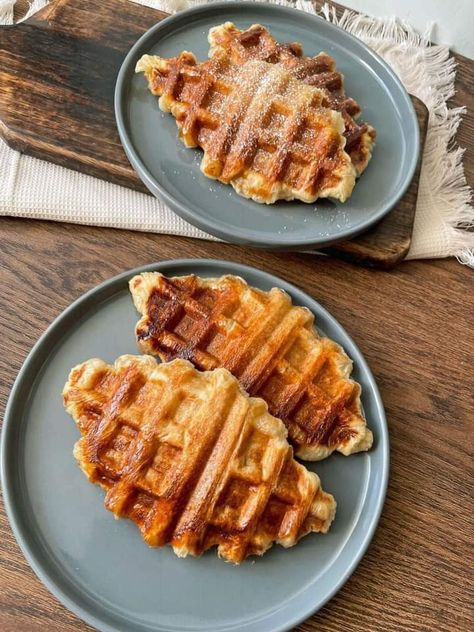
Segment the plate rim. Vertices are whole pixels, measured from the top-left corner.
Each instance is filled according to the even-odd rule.
[[[122,62],[116,81],[114,95],[114,111],[119,136],[126,155],[134,170],[151,193],[156,197],[162,200],[177,214],[183,219],[201,230],[230,243],[253,246],[262,249],[291,250],[307,248],[324,247],[352,238],[366,231],[382,219],[396,206],[408,189],[415,173],[420,152],[420,132],[416,112],[410,96],[399,78],[389,65],[360,39],[336,25],[315,14],[304,12],[293,7],[269,3],[240,0],[230,3],[222,0],[214,3],[198,5],[171,15],[161,20],[145,32],[133,45]],[[396,193],[392,195],[390,203],[384,202],[369,220],[365,220],[350,228],[341,230],[336,236],[326,237],[316,236],[282,241],[276,232],[264,242],[257,236],[250,235],[246,228],[232,227],[219,220],[205,218],[200,212],[176,199],[167,189],[155,179],[136,151],[127,128],[127,79],[139,49],[160,30],[167,29],[176,22],[178,26],[184,20],[222,9],[228,10],[230,6],[236,11],[256,8],[266,11],[287,14],[302,13],[311,21],[315,21],[330,32],[342,33],[344,37],[358,45],[370,56],[374,63],[386,72],[397,87],[399,96],[403,99],[410,115],[411,131],[403,135],[413,137],[414,151],[404,159],[410,162],[404,180]],[[393,99],[393,90],[389,93]]]
[[[337,581],[322,599],[317,596],[309,601],[296,615],[289,613],[283,624],[273,628],[274,632],[284,632],[301,623],[320,610],[342,587],[353,573],[368,549],[378,525],[384,505],[388,484],[390,460],[390,447],[388,427],[382,399],[374,376],[363,355],[351,337],[337,319],[306,291],[278,276],[255,267],[223,259],[193,258],[181,258],[154,262],[124,271],[107,279],[83,293],[66,307],[48,326],[35,343],[22,364],[10,392],[5,410],[0,442],[0,470],[3,499],[9,523],[18,545],[28,563],[38,578],[61,603],[85,622],[104,632],[113,632],[119,628],[110,625],[105,616],[101,618],[90,608],[84,607],[68,594],[61,579],[67,576],[62,572],[58,580],[49,567],[45,567],[29,532],[21,523],[20,511],[16,505],[13,493],[15,484],[8,450],[14,430],[14,409],[19,405],[23,414],[29,404],[17,402],[24,379],[29,375],[30,367],[39,357],[42,368],[48,361],[49,352],[47,346],[50,338],[54,339],[53,348],[63,337],[61,330],[63,321],[77,312],[95,296],[118,286],[136,274],[148,271],[162,271],[179,266],[190,267],[201,265],[215,267],[220,274],[234,273],[238,275],[248,273],[257,274],[266,280],[290,293],[299,305],[299,295],[307,302],[316,304],[317,310],[352,346],[351,357],[368,378],[380,422],[381,472],[375,503],[376,507],[358,550]],[[272,611],[256,620],[251,620],[244,624],[246,629],[253,624],[259,625],[276,613]],[[285,603],[285,612],[299,595],[301,591]],[[156,632],[175,630],[170,627],[155,627]],[[216,632],[232,629],[236,627],[215,627]],[[111,615],[111,611],[105,607],[100,613]],[[223,268],[232,268],[234,272],[221,272]],[[75,585],[76,595],[79,589]],[[115,295],[115,290],[108,298]],[[146,631],[152,628],[144,627]]]

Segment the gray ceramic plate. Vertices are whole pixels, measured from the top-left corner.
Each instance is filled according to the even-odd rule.
[[[218,559],[212,550],[199,559],[179,560],[170,548],[148,549],[131,521],[117,520],[103,506],[103,491],[87,482],[71,454],[79,432],[62,407],[61,392],[71,367],[87,358],[100,356],[111,363],[118,355],[137,352],[133,331],[137,318],[126,283],[138,270],[128,271],[95,288],[71,305],[49,328],[31,352],[19,374],[8,403],[2,436],[2,475],[5,504],[17,540],[37,575],[66,606],[99,630],[150,631],[271,631],[289,629],[323,605],[349,577],[369,544],[382,508],[388,476],[389,443],[383,407],[374,379],[361,354],[339,324],[314,300],[285,281],[258,270],[228,262],[197,260],[162,262],[142,269],[159,270],[169,275],[196,274],[209,277],[229,273],[242,276],[251,284],[266,290],[276,285],[286,290],[296,302],[314,311],[320,329],[341,343],[355,361],[354,377],[363,384],[363,404],[376,442],[371,452],[350,457],[335,455],[323,462],[308,466],[320,474],[325,489],[334,494],[339,505],[336,518],[328,535],[309,535],[289,551],[275,545],[263,558],[234,567]]]
[[[180,216],[207,232],[231,242],[269,248],[296,249],[322,246],[354,236],[382,218],[399,200],[409,185],[415,169],[419,148],[419,130],[415,112],[409,97],[398,79],[385,63],[359,40],[321,18],[290,8],[267,4],[235,2],[199,6],[162,21],[141,37],[128,54],[118,76],[115,98],[116,118],[121,139],[130,162],[151,192],[160,197]],[[370,122],[377,130],[377,142],[372,162],[357,184],[351,197],[345,204],[323,201],[313,204],[283,201],[269,207],[238,196],[231,187],[206,178],[199,170],[202,153],[199,149],[187,149],[178,138],[174,117],[160,111],[157,99],[149,93],[143,76],[134,74],[135,62],[146,52],[166,57],[175,56],[183,50],[193,51],[201,61],[208,55],[207,34],[211,26],[231,20],[243,29],[258,21],[269,28],[279,41],[301,41],[308,56],[324,50],[334,57],[346,80],[346,92],[357,100],[362,108],[361,118]]]

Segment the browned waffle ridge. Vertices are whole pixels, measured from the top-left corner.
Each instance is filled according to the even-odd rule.
[[[267,293],[251,287],[241,278],[229,275],[216,279],[204,279],[193,275],[169,278],[156,271],[135,276],[130,282],[130,288],[136,308],[142,316],[137,325],[136,332],[139,347],[145,353],[157,356],[166,361],[179,357],[189,360],[199,369],[206,370],[222,367],[228,369],[251,395],[261,397],[267,402],[270,413],[282,419],[288,429],[289,439],[299,457],[309,460],[323,459],[336,450],[346,455],[369,449],[372,444],[372,435],[361,410],[360,385],[350,379],[352,363],[339,345],[328,338],[319,336],[314,326],[314,317],[308,309],[292,305],[290,297],[280,289],[274,288]]]
[[[326,107],[341,112],[345,126],[344,135],[346,139],[345,150],[350,156],[358,175],[364,171],[370,160],[376,135],[374,128],[366,123],[360,125],[354,120],[360,115],[360,107],[354,99],[347,96],[344,91],[344,77],[337,71],[334,59],[324,52],[312,57],[303,57],[303,49],[299,43],[279,43],[263,25],[255,24],[242,32],[230,21],[211,29],[209,33],[210,55],[228,53],[233,63],[240,64],[249,59],[259,59],[274,64],[281,64],[296,78],[322,90],[325,96],[323,103]]]
[[[283,423],[270,415],[263,400],[249,397],[226,369],[200,373],[188,361],[178,360],[160,365],[150,356],[127,356],[119,357],[112,366],[98,359],[92,359],[72,369],[63,393],[65,406],[76,422],[82,435],[74,449],[74,453],[88,479],[106,489],[105,506],[117,516],[133,519],[149,546],[160,546],[170,543],[178,556],[197,555],[216,545],[219,555],[227,561],[239,563],[249,555],[262,555],[275,541],[288,548],[309,532],[326,532],[334,516],[335,502],[332,496],[321,490],[319,478],[294,460]]]
[[[159,107],[175,116],[181,139],[189,147],[199,146],[205,151],[200,169],[206,176],[231,185],[241,195],[269,205],[280,199],[297,199],[310,203],[321,197],[331,197],[344,202],[353,191],[356,172],[349,156],[345,151],[344,122],[342,114],[323,106],[324,92],[297,79],[283,66],[256,59],[250,59],[238,64],[233,63],[227,51],[214,53],[212,58],[199,64],[192,53],[184,52],[174,59],[145,55],[139,61],[135,70],[145,73],[151,92],[159,97]]]

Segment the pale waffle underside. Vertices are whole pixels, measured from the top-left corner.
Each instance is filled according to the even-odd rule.
[[[171,112],[176,119],[183,142],[190,147],[200,146],[204,151],[201,169],[205,175],[231,185],[239,194],[263,203],[273,203],[279,199],[297,199],[310,203],[321,197],[331,197],[344,201],[351,195],[355,180],[355,171],[350,158],[344,150],[344,122],[340,113],[322,106],[323,93],[319,89],[298,81],[282,66],[259,60],[249,60],[242,64],[233,64],[226,55],[215,54],[213,58],[199,64],[191,53],[183,52],[177,58],[167,59],[146,55],[137,63],[137,71],[145,72],[151,92],[160,97],[159,104],[162,110]]]
[[[314,326],[314,317],[306,308],[293,306],[287,293],[275,288],[268,293],[249,287],[241,278],[227,275],[218,279],[204,279],[194,276],[167,278],[159,273],[143,273],[130,280],[130,288],[136,308],[142,316],[136,327],[137,340],[142,351],[165,360],[180,358],[191,360],[198,369],[209,370],[220,366],[228,369],[251,395],[261,397],[267,402],[270,413],[283,420],[297,455],[306,460],[321,460],[336,450],[346,455],[369,449],[372,444],[372,436],[361,409],[360,386],[350,378],[352,363],[341,347],[328,338],[319,336]]]
[[[334,59],[325,53],[320,53],[313,57],[304,57],[301,45],[297,43],[281,44],[274,38],[266,28],[259,24],[253,25],[244,31],[240,30],[230,21],[209,30],[210,56],[227,54],[233,63],[240,64],[250,59],[259,59],[274,64],[281,64],[297,79],[321,89],[325,96],[323,103],[326,107],[341,112],[344,118],[346,143],[345,150],[350,156],[358,175],[364,171],[370,161],[376,134],[374,128],[367,124],[359,125],[354,119],[360,115],[360,108],[355,100],[345,95],[343,75],[337,71]]]
[[[286,547],[292,546],[308,532],[327,532],[335,513],[335,502],[332,496],[322,491],[318,477],[294,460],[283,423],[270,415],[264,401],[247,397],[236,379],[223,369],[204,373],[198,372],[189,362],[177,360],[168,364],[158,364],[149,356],[122,356],[111,366],[98,359],[88,361],[72,369],[63,393],[66,408],[78,425],[82,435],[73,451],[88,479],[106,489],[105,506],[117,516],[130,518],[137,524],[146,542],[152,547],[170,543],[178,556],[199,555],[212,546],[217,546],[219,555],[228,561],[238,563],[251,554],[262,555],[275,541]]]

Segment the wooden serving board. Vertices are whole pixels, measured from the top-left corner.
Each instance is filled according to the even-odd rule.
[[[142,33],[168,14],[123,0],[56,0],[28,20],[15,26],[0,28],[0,134],[13,149],[143,192],[149,193],[130,165],[123,151],[116,128],[113,106],[113,98],[116,76],[126,53]],[[375,227],[353,240],[326,249],[327,253],[365,265],[389,268],[404,258],[409,249],[414,218],[421,162],[420,158],[415,176],[406,194],[394,210]],[[424,103],[413,97],[420,125],[422,144],[426,135],[428,113]]]

